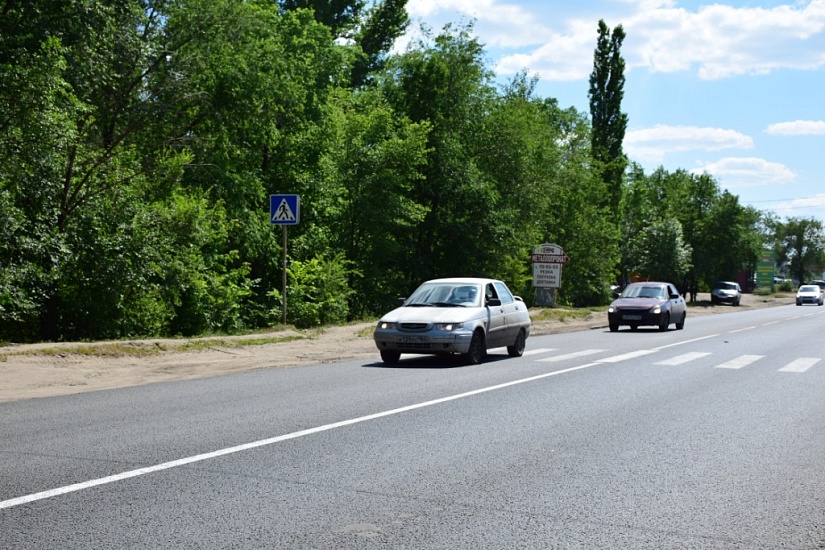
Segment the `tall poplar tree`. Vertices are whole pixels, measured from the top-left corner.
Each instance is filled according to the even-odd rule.
[[[608,203],[614,214],[617,215],[621,198],[622,182],[627,163],[623,150],[623,142],[627,125],[627,115],[621,111],[621,105],[625,80],[624,74],[625,62],[621,55],[621,45],[626,35],[621,25],[614,28],[612,34],[604,21],[600,19],[598,27],[599,36],[594,54],[594,67],[590,77],[589,99],[592,129],[591,142],[591,154],[599,169],[608,191]]]

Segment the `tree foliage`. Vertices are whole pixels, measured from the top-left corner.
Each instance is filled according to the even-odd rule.
[[[403,52],[391,53],[392,44],[407,26],[406,0],[362,1],[106,0],[7,2],[0,17],[0,340],[24,341],[198,334],[247,330],[278,323],[283,313],[283,243],[267,216],[268,195],[292,192],[301,195],[301,224],[289,228],[287,318],[296,325],[308,326],[379,315],[424,279],[456,274],[500,277],[529,302],[532,298],[530,251],[541,243],[559,244],[573,260],[566,265],[558,302],[575,305],[604,304],[618,264],[623,273],[704,282],[753,266],[768,227],[772,243],[800,274],[822,264],[821,227],[795,220],[774,223],[721,190],[710,176],[660,170],[648,175],[634,165],[623,184],[624,158],[621,148],[626,118],[620,111],[624,67],[619,50],[625,33],[601,24],[591,85],[591,117],[536,95],[536,81],[523,72],[502,86],[496,83],[471,24],[426,33]]]
[[[593,69],[589,81],[590,112],[592,123],[591,144],[593,157],[601,172],[601,176],[607,187],[607,203],[614,213],[618,213],[624,174],[627,165],[627,161],[623,151],[623,142],[628,121],[626,114],[621,111],[625,80],[624,72],[625,62],[621,55],[621,47],[626,35],[621,25],[614,28],[612,32],[604,21],[600,20],[598,24],[598,35],[597,44],[594,54]]]

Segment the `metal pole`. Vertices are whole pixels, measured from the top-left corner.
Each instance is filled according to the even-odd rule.
[[[282,305],[283,309],[282,314],[282,322],[285,326],[287,322],[287,226],[283,225],[282,253],[283,265],[282,295]]]

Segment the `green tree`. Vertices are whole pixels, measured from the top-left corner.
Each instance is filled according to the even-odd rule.
[[[777,256],[789,259],[790,271],[800,284],[811,279],[812,269],[817,268],[817,274],[821,274],[825,261],[825,235],[822,222],[814,218],[799,218],[793,217],[777,224],[777,242],[780,254]]]
[[[394,110],[405,115],[414,123],[428,123],[431,129],[428,135],[428,156],[423,179],[419,180],[411,191],[410,199],[427,210],[425,220],[414,229],[414,239],[407,271],[407,289],[413,288],[418,282],[435,276],[458,275],[482,275],[500,260],[500,254],[489,243],[488,236],[496,227],[494,215],[500,196],[495,184],[481,170],[472,150],[474,141],[486,118],[486,111],[495,92],[491,82],[492,76],[483,63],[483,47],[470,34],[471,26],[455,31],[449,26],[429,44],[425,40],[416,44],[408,51],[394,59],[386,74],[382,88]]]
[[[623,178],[627,163],[623,150],[623,142],[628,121],[627,115],[621,111],[625,80],[624,72],[625,62],[621,55],[621,46],[626,35],[621,25],[614,28],[612,34],[604,21],[600,20],[598,26],[598,35],[597,46],[594,53],[594,67],[589,80],[590,85],[589,89],[590,111],[592,127],[591,146],[593,158],[601,172],[601,176],[607,187],[607,203],[615,214],[618,214],[623,182]]]

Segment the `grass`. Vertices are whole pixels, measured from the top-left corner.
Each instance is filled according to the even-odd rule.
[[[585,319],[593,313],[604,313],[605,307],[591,307],[589,308],[530,308],[530,316],[532,321],[542,321],[553,320],[562,322]]]
[[[121,357],[144,357],[157,355],[168,352],[177,352],[200,351],[217,348],[226,348],[235,349],[250,346],[259,346],[312,338],[307,336],[293,335],[282,336],[239,338],[212,338],[198,339],[176,342],[151,342],[147,343],[129,342],[117,342],[94,344],[81,344],[57,347],[50,347],[27,350],[16,351],[0,354],[0,362],[6,361],[11,356],[30,355],[47,356],[66,356],[70,355],[120,358]]]

